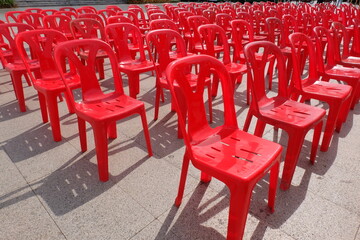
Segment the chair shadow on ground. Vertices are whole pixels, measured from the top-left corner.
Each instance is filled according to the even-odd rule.
[[[84,153],[80,152],[70,159],[54,172],[43,178],[30,183],[31,191],[25,193],[19,196],[16,195],[29,186],[27,186],[7,194],[1,197],[0,209],[17,203],[33,196],[33,192],[40,197],[55,215],[60,216],[72,211],[88,202],[105,192],[131,173],[149,159],[148,155],[134,161],[125,169],[119,174],[115,176],[110,174],[110,180],[106,182],[100,182],[98,176],[98,171],[97,164],[90,162],[90,159],[95,156],[95,149]],[[109,156],[125,150],[134,147],[135,143],[130,139],[120,146],[113,146],[109,148]]]

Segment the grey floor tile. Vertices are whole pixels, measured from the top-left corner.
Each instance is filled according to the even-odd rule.
[[[56,224],[45,209],[30,187],[25,187],[23,188],[1,197],[0,200],[0,220],[1,224],[0,231],[0,239],[6,240],[11,239],[25,240],[32,239],[37,240],[41,239],[48,240],[66,239]]]
[[[11,161],[10,159],[4,151],[4,150],[0,148],[0,169],[2,169],[0,176],[0,196],[3,196],[8,193],[19,189],[27,186],[27,184],[25,180],[16,167]]]
[[[157,220],[155,220],[152,222],[138,233],[133,237],[129,240],[147,240],[151,239],[158,240],[177,240],[179,239],[175,234],[168,230],[163,228],[163,225]]]

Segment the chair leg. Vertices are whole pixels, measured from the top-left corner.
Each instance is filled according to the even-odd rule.
[[[244,231],[246,223],[252,192],[252,187],[248,185],[243,184],[241,185],[229,186],[230,192],[230,202],[228,222],[227,240],[239,240],[243,238]]]
[[[57,94],[50,94],[45,96],[48,108],[49,115],[51,128],[52,129],[53,137],[54,141],[59,142],[57,141],[61,141],[62,137],[61,138],[60,122],[58,109],[57,100]]]
[[[270,170],[270,179],[269,186],[268,203],[268,207],[269,207],[271,212],[274,212],[275,210],[275,202],[277,187],[279,172],[280,160],[280,156],[282,155],[279,155],[278,160]]]
[[[329,105],[329,112],[327,117],[326,124],[324,132],[321,146],[320,150],[325,153],[328,149],[334,132],[336,123],[339,115],[341,104],[342,106],[341,102],[335,102],[330,104]]]
[[[285,158],[285,162],[283,170],[282,178],[281,182],[280,187],[282,190],[286,190],[290,187],[292,179],[297,163],[303,143],[305,135],[307,134],[303,133],[288,133],[289,137],[288,143],[287,146],[287,150]]]
[[[72,97],[71,95],[70,97],[67,91],[65,91],[65,99],[68,109],[69,113],[71,114],[75,113],[75,109],[71,99]]]
[[[156,92],[155,105],[155,109],[154,120],[155,122],[158,118],[159,107],[160,101],[160,96],[162,89],[160,86],[156,86]]]
[[[209,116],[209,122],[211,123],[213,122],[213,118],[212,103],[212,97],[211,92],[212,94],[211,84],[209,84],[208,87],[208,100]]]
[[[108,153],[107,132],[107,127],[106,125],[96,124],[96,122],[93,126],[95,145],[97,158],[98,168],[99,177],[100,181],[104,182],[108,181],[109,177],[108,168]]]
[[[183,161],[181,173],[179,186],[178,190],[178,194],[175,200],[175,206],[179,207],[181,204],[184,192],[185,185],[186,181],[189,164],[190,160],[187,153],[186,151],[183,157]]]
[[[84,120],[79,117],[77,117],[78,122],[79,136],[80,140],[81,150],[83,152],[87,151],[87,146],[86,129],[86,124],[85,120]]]
[[[105,78],[104,73],[104,59],[97,59],[96,62],[96,66],[99,73],[99,79],[101,80]]]
[[[349,96],[345,101],[341,107],[341,109],[339,115],[338,120],[336,124],[336,131],[339,132],[340,132],[341,128],[343,123],[345,123],[350,110],[351,101],[351,97]]]
[[[271,61],[270,59],[268,71],[269,79],[269,88],[271,91],[272,87],[272,81],[274,69],[275,61],[275,59],[272,59]]]
[[[44,94],[40,92],[38,92],[38,96],[40,108],[42,117],[43,123],[47,123],[48,122],[48,118],[47,107],[46,100]]]
[[[153,155],[149,131],[148,128],[147,120],[145,111],[145,107],[144,106],[140,112],[141,119],[144,133],[144,136],[146,141],[148,153],[149,156],[151,156]]]
[[[311,163],[314,164],[316,158],[317,150],[318,149],[320,136],[322,131],[323,121],[321,121],[316,125],[314,129],[314,133],[313,137],[311,153],[310,158]]]
[[[251,112],[251,111],[250,109],[247,115],[243,130],[243,131],[248,132],[251,122],[253,115]]]
[[[18,101],[20,112],[25,112],[26,110],[24,93],[23,88],[21,76],[22,76],[22,73],[15,72],[11,72],[11,76],[13,84],[15,94]]]
[[[218,87],[219,83],[219,77],[215,74],[213,75],[212,84],[212,96],[215,97],[217,96]]]
[[[129,91],[129,93],[131,97],[136,99],[137,95],[139,91],[139,74],[137,73],[133,73],[135,74],[128,74]]]
[[[266,123],[262,121],[259,119],[258,118],[254,134],[255,136],[262,137],[266,124]]]
[[[113,122],[108,125],[107,131],[108,137],[110,139],[115,139],[117,138],[117,134],[116,121]]]

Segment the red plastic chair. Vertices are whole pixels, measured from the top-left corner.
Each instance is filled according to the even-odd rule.
[[[72,20],[76,19],[78,18],[78,14],[76,12],[68,11],[59,11],[54,14],[55,15],[64,15],[68,17]]]
[[[245,64],[237,63],[231,61],[230,54],[230,48],[228,44],[226,35],[225,34],[225,30],[219,26],[215,24],[207,24],[199,26],[198,31],[201,37],[202,49],[201,53],[215,57],[221,60],[224,64],[231,77],[233,85],[232,84],[232,89],[234,89],[235,83],[241,83],[241,79],[243,75],[247,72],[247,68]],[[219,82],[216,76],[214,78],[212,89],[212,95],[215,96],[217,95],[218,84]]]
[[[67,38],[69,40],[73,39],[73,36],[70,27],[71,18],[67,17],[69,16],[61,15],[51,15],[47,16],[44,16],[43,20],[45,28],[49,29],[53,29],[62,32]]]
[[[140,29],[143,33],[149,30],[149,21],[146,17],[144,12],[141,8],[136,5],[137,7],[130,8],[130,6],[129,5],[128,11],[129,11],[133,12],[138,20]]]
[[[101,9],[103,10],[99,10],[98,13],[102,19],[103,23],[107,24],[107,19],[112,16],[115,16],[116,14],[116,12],[110,9]]]
[[[77,14],[77,12],[75,8],[71,7],[62,7],[58,9],[60,10],[58,11],[68,11],[73,12]]]
[[[185,42],[181,35],[177,32],[173,30],[169,29],[160,29],[151,31],[146,35],[146,40],[150,49],[154,48],[156,53],[157,54],[153,54],[152,59],[156,68],[156,90],[155,107],[155,111],[154,120],[158,120],[158,113],[159,109],[160,97],[162,94],[162,88],[168,89],[169,87],[165,75],[166,71],[166,67],[175,59],[179,59],[187,56]],[[210,122],[212,122],[212,109],[211,86],[211,82],[208,78],[207,85],[208,89],[209,107]],[[197,83],[197,75],[192,74],[188,74],[187,76],[189,83],[192,88],[196,89]],[[179,137],[181,137],[181,131],[178,131]]]
[[[96,15],[97,11],[96,8],[95,8],[91,6],[84,6],[82,7],[81,7],[77,9],[76,10],[77,13],[80,14],[91,13],[95,13]]]
[[[192,37],[190,38],[189,39],[188,52],[194,53],[198,53],[201,52],[202,48],[201,43],[201,39],[198,31],[198,27],[205,24],[209,24],[209,20],[206,18],[202,16],[196,16],[191,16],[187,18],[188,22],[190,28],[192,33]]]
[[[130,11],[120,11],[122,12],[118,12],[117,15],[118,16],[123,16],[129,18],[135,26],[139,28],[140,27],[139,22],[139,21],[134,13]]]
[[[110,25],[108,24],[119,23],[129,23],[133,24],[133,22],[131,21],[132,20],[124,16],[120,16],[116,15],[117,16],[112,16],[107,19],[107,24]]]
[[[8,24],[9,23],[16,23],[20,22],[18,20],[18,16],[22,13],[24,13],[24,11],[9,11],[5,13],[5,18]]]
[[[41,13],[43,16],[54,15],[57,11],[58,13],[58,10],[52,9],[47,9],[40,11],[40,15]]]
[[[34,28],[26,24],[20,23],[9,23],[5,24],[0,24],[0,34],[1,38],[5,40],[9,45],[9,50],[3,49],[0,51],[0,55],[1,61],[4,65],[6,71],[10,73],[15,95],[17,99],[19,106],[19,110],[24,113],[26,110],[24,94],[22,82],[22,76],[24,75],[26,79],[29,86],[31,86],[30,80],[23,62],[19,54],[18,50],[19,50],[16,46],[15,39],[16,35],[21,32],[33,30]],[[39,65],[36,60],[29,59],[29,64],[31,71],[39,71]]]
[[[107,42],[107,38],[105,32],[104,25],[100,22],[94,19],[88,18],[81,18],[70,21],[70,26],[74,39],[100,39],[106,42]],[[108,57],[105,53],[97,52],[97,69],[99,73],[99,77],[100,79],[104,79],[105,78],[104,71],[104,59]],[[87,58],[89,53],[81,51],[80,55],[85,61]]]
[[[37,30],[22,32],[17,35],[16,40],[16,45],[23,60],[34,87],[37,91],[39,100],[42,117],[44,123],[48,122],[48,116],[50,119],[50,123],[52,130],[54,141],[61,141],[61,135],[59,115],[57,103],[57,97],[63,93],[65,94],[70,114],[74,112],[74,110],[69,102],[69,97],[65,92],[65,86],[57,70],[53,57],[53,50],[56,44],[67,41],[67,39],[61,32],[50,29],[43,29],[41,30]],[[31,73],[31,67],[28,63],[29,55],[25,50],[26,44],[30,47],[32,54],[39,61],[40,67],[39,75],[35,76]],[[66,76],[66,80],[69,86],[74,87],[78,87],[80,82],[73,72],[71,72]],[[40,40],[42,37],[47,38],[46,43]]]
[[[167,68],[167,77],[169,86],[180,121],[180,129],[183,133],[186,150],[184,154],[181,175],[177,197],[175,201],[175,206],[180,206],[183,196],[189,164],[190,160],[201,172],[201,182],[209,182],[212,176],[227,185],[230,191],[230,205],[228,223],[227,239],[242,239],[248,213],[252,191],[257,182],[270,171],[268,202],[271,213],[274,209],[280,160],[282,148],[279,144],[268,141],[239,130],[235,113],[232,83],[225,67],[221,62],[209,56],[203,55],[185,57],[172,63]],[[213,72],[219,75],[223,91],[224,124],[213,129],[207,122],[203,100],[203,92],[206,79]],[[198,87],[195,92],[189,85],[184,71],[195,65],[199,68]],[[188,111],[188,127],[186,128],[186,121],[182,111],[181,104],[186,104]]]
[[[108,25],[105,30],[109,39],[112,40],[113,46],[117,55],[119,63],[119,68],[120,72],[127,74],[129,86],[130,96],[136,99],[136,97],[139,92],[140,74],[145,72],[152,71],[155,69],[153,62],[146,59],[142,36],[140,31],[135,25],[128,23],[117,23]],[[134,53],[134,48],[136,52]]]
[[[224,13],[220,13],[216,15],[216,18],[215,23],[219,26],[223,28],[226,33],[228,37],[229,38],[230,38],[232,29],[230,22],[234,19],[228,14]]]
[[[285,63],[284,57],[280,49],[272,43],[267,41],[260,41],[247,44],[245,47],[245,54],[248,64],[248,78],[251,82],[251,87],[252,99],[244,127],[244,131],[248,131],[252,117],[255,116],[258,118],[255,131],[255,135],[261,137],[263,133],[266,124],[270,124],[277,128],[280,128],[287,132],[289,138],[287,146],[287,150],[280,188],[286,190],[290,187],[292,179],[304,140],[305,136],[309,130],[314,129],[314,137],[313,137],[310,161],[314,163],[316,155],[324,117],[326,113],[324,109],[314,107],[288,99]],[[274,97],[269,97],[266,95],[264,73],[268,54],[274,55],[277,62],[278,76],[278,94]],[[263,52],[263,58],[259,60],[256,55],[259,51]]]
[[[168,19],[155,19],[157,20],[152,20],[150,23],[150,28],[151,30],[162,29],[171,29],[176,31],[179,32],[179,28],[178,27],[172,20]]]
[[[172,21],[172,20],[167,14],[163,13],[153,13],[155,14],[151,14],[149,17],[150,22],[158,19],[167,19]]]
[[[320,77],[317,72],[317,58],[315,50],[315,46],[309,37],[308,37],[302,33],[294,33],[289,36],[292,50],[293,68],[293,75],[290,87],[290,92],[292,99],[297,100],[300,95],[301,97],[301,102],[310,99],[315,99],[326,102],[329,106],[329,112],[327,118],[326,125],[320,150],[323,151],[327,151],[329,147],[335,128],[339,133],[343,122],[345,122],[350,108],[352,87],[346,85],[321,81],[320,82]],[[308,73],[306,77],[302,77],[301,71],[302,72],[303,50],[305,47],[309,57]]]
[[[39,13],[38,13],[25,12],[18,15],[18,21],[19,23],[23,23],[27,24],[31,26],[35,29],[44,29],[43,20],[43,15]]]
[[[95,13],[82,13],[84,14],[79,14],[78,17],[78,19],[84,18],[88,18],[97,20],[99,22],[104,26],[105,26],[105,22],[104,22],[102,17],[99,14]]]
[[[205,18],[207,18],[210,24],[214,24],[216,19],[216,12],[212,10],[207,10],[209,9],[205,10],[202,13]]]
[[[24,12],[35,13],[42,13],[40,12],[44,9],[38,8],[29,8],[24,10],[26,11]]]
[[[108,168],[108,147],[107,138],[116,138],[116,121],[125,118],[134,114],[140,114],[144,131],[149,156],[152,156],[152,152],[144,105],[143,103],[124,94],[121,77],[118,68],[118,63],[115,55],[109,44],[97,39],[80,39],[66,42],[58,45],[55,50],[55,60],[59,71],[66,85],[67,92],[71,96],[72,87],[67,84],[66,79],[66,72],[63,72],[62,63],[66,58],[75,69],[81,82],[81,91],[82,101],[75,101],[74,97],[71,100],[78,118],[79,133],[82,153],[87,150],[86,133],[86,122],[90,123],[93,129],[100,181],[106,181],[109,179]],[[105,52],[109,58],[113,75],[115,88],[113,92],[108,93],[104,93],[100,87],[95,71],[96,57],[99,52]],[[87,65],[83,65],[78,55],[78,49],[89,52],[90,58]]]
[[[345,67],[340,65],[336,64],[335,58],[336,52],[335,54],[336,49],[333,37],[328,29],[320,26],[314,27],[314,32],[316,36],[316,45],[318,62],[318,69],[319,73],[324,81],[328,81],[332,79],[345,82],[353,88],[351,100],[351,109],[354,109],[355,104],[359,101],[360,95],[360,69],[356,68]],[[323,43],[325,39],[326,43],[326,48],[324,48]]]
[[[122,11],[123,11],[119,6],[113,5],[110,5],[106,6],[106,9],[109,9],[115,11],[116,13]]]

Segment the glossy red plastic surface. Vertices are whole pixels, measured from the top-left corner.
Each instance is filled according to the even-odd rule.
[[[342,124],[346,119],[350,108],[352,87],[347,85],[320,81],[320,77],[317,71],[317,61],[316,57],[315,46],[309,37],[308,37],[302,33],[294,33],[289,36],[292,50],[292,57],[294,65],[292,79],[290,87],[290,92],[292,99],[297,100],[300,95],[302,103],[303,102],[308,99],[316,99],[328,103],[329,107],[329,111],[326,122],[326,125],[320,150],[323,151],[327,151],[329,147],[335,128],[340,131]],[[308,55],[308,75],[304,78],[301,69],[302,69],[303,53],[304,48]]]
[[[213,24],[207,24],[199,26],[198,31],[201,37],[201,47],[202,45],[201,53],[209,55],[213,57],[216,57],[221,60],[224,64],[231,77],[233,84],[232,88],[233,90],[236,82],[241,83],[242,76],[246,73],[247,69],[246,65],[240,63],[232,62],[230,56],[230,48],[228,44],[226,35],[225,30],[221,27],[217,25]],[[216,96],[217,92],[218,84],[219,83],[217,78],[215,78],[213,84],[212,90],[213,92],[213,96]]]
[[[334,79],[345,82],[353,88],[352,95],[351,106],[352,110],[360,98],[360,68],[345,67],[336,63],[335,57],[337,48],[335,46],[334,40],[332,35],[329,30],[320,26],[314,27],[314,32],[316,36],[316,43],[318,63],[318,70],[324,81],[329,81],[330,79]],[[324,40],[326,44],[326,47],[323,46]]]
[[[19,23],[23,23],[27,24],[31,26],[35,29],[42,29],[44,28],[43,21],[43,15],[39,13],[25,12],[18,15],[18,21]]]
[[[72,96],[71,87],[66,83],[66,72],[63,72],[62,63],[66,58],[75,69],[81,82],[81,86],[79,89],[81,92],[82,100],[77,101],[72,97],[71,101],[75,107],[75,111],[78,117],[78,122],[81,148],[83,152],[87,150],[85,121],[90,123],[94,131],[95,145],[98,163],[99,177],[101,181],[107,181],[109,177],[108,170],[108,145],[107,141],[108,137],[112,138],[116,138],[116,121],[125,118],[134,114],[139,114],[141,118],[149,156],[152,156],[151,146],[144,105],[143,103],[124,94],[121,77],[118,67],[118,62],[115,54],[109,45],[101,40],[94,39],[71,40],[58,45],[55,50],[55,58],[58,69],[65,83],[68,94]],[[106,53],[109,58],[114,81],[114,91],[105,94],[100,87],[99,81],[94,70],[96,62],[96,56],[98,51]],[[78,55],[78,49],[89,52],[89,58],[86,65],[82,63],[81,59]]]
[[[24,13],[24,11],[7,11],[5,14],[5,16],[7,23],[16,23],[20,22],[18,20],[18,16],[22,13]]]
[[[288,133],[289,138],[288,142],[284,168],[280,187],[285,190],[289,188],[304,140],[305,136],[310,129],[315,128],[310,159],[314,163],[321,133],[325,110],[293,101],[288,98],[287,88],[288,88],[286,76],[285,61],[284,57],[280,49],[273,43],[266,41],[260,41],[247,44],[245,47],[245,54],[248,65],[248,78],[251,82],[251,88],[252,98],[244,128],[245,131],[248,131],[252,117],[255,116],[258,118],[255,131],[255,135],[262,136],[266,124],[270,124],[277,128],[281,128]],[[278,94],[274,97],[269,97],[266,95],[264,73],[267,60],[269,54],[274,55],[277,62],[278,76]],[[260,50],[263,54],[263,58],[259,59],[255,56]]]
[[[26,24],[20,23],[9,23],[5,24],[0,24],[0,34],[1,38],[8,43],[9,50],[4,49],[0,51],[0,55],[1,61],[4,65],[6,71],[10,73],[15,95],[18,101],[19,109],[22,113],[26,111],[25,100],[22,82],[22,76],[26,76],[25,77],[29,86],[31,85],[25,66],[19,54],[18,49],[15,42],[15,38],[17,34],[21,32],[33,30],[34,28]],[[28,59],[29,64],[32,71],[37,71],[39,68],[38,62],[36,60]]]
[[[34,88],[37,89],[43,122],[48,122],[48,118],[50,118],[50,123],[52,130],[54,141],[61,141],[61,136],[59,115],[57,102],[57,98],[61,93],[65,93],[65,86],[57,70],[53,57],[53,51],[56,44],[67,41],[67,39],[61,32],[50,29],[44,29],[40,30],[36,30],[19,33],[16,38],[16,45],[24,62],[33,84]],[[31,48],[31,54],[39,61],[40,67],[39,74],[33,75],[31,71],[32,66],[28,64],[29,55],[25,50],[26,44]],[[73,73],[69,73],[66,78],[66,80],[71,87],[76,87],[80,84],[79,80]],[[69,96],[65,94],[70,114],[74,112],[73,106],[69,103]],[[45,42],[41,41],[42,38],[47,38]]]
[[[173,30],[167,29],[157,30],[151,31],[145,36],[149,47],[154,47],[156,54],[153,54],[152,59],[156,67],[156,76],[157,74],[156,84],[155,114],[154,119],[155,121],[158,117],[158,112],[160,100],[160,96],[162,95],[162,88],[168,89],[169,88],[165,73],[167,66],[175,59],[179,59],[187,56],[185,42],[181,35],[177,32]],[[209,107],[210,123],[212,120],[212,106],[211,87],[211,83],[210,79],[207,79],[208,94],[209,102]],[[188,81],[190,85],[195,90],[197,86],[197,75],[188,73],[187,76]],[[179,131],[179,137],[181,137],[181,131]]]
[[[128,79],[130,95],[131,97],[136,98],[136,97],[140,90],[139,83],[140,83],[139,74],[150,71],[155,70],[153,62],[146,59],[145,51],[143,41],[140,30],[135,25],[128,23],[117,23],[108,25],[105,30],[108,36],[108,39],[112,41],[119,63],[119,70],[124,73],[128,75]],[[135,55],[133,49],[136,49]]]
[[[183,195],[190,160],[193,165],[201,171],[201,181],[208,182],[213,177],[225,183],[230,190],[230,203],[227,238],[229,240],[242,240],[253,188],[262,177],[270,171],[269,192],[268,206],[273,212],[276,193],[280,158],[282,149],[280,145],[249,134],[238,129],[234,105],[234,100],[232,88],[232,82],[226,68],[221,62],[210,56],[202,55],[197,55],[184,58],[171,63],[167,69],[167,77],[168,81],[180,122],[179,126],[184,136],[186,151],[184,155],[179,187],[175,205],[180,206]],[[207,77],[214,71],[220,78],[223,94],[224,124],[215,128],[211,127],[207,122],[203,99],[203,93]],[[193,65],[199,69],[198,86],[195,90],[189,85],[185,73]],[[186,104],[188,111],[187,123],[189,127],[185,127],[186,123],[181,104]]]
[[[78,14],[91,13],[97,13],[97,12],[96,8],[95,8],[91,6],[85,6],[81,7],[76,9],[76,10]]]
[[[62,32],[67,38],[69,40],[73,39],[73,36],[70,27],[71,18],[67,16],[58,14],[60,15],[54,15],[44,16],[44,18],[43,19],[45,28],[49,29],[53,29]]]

